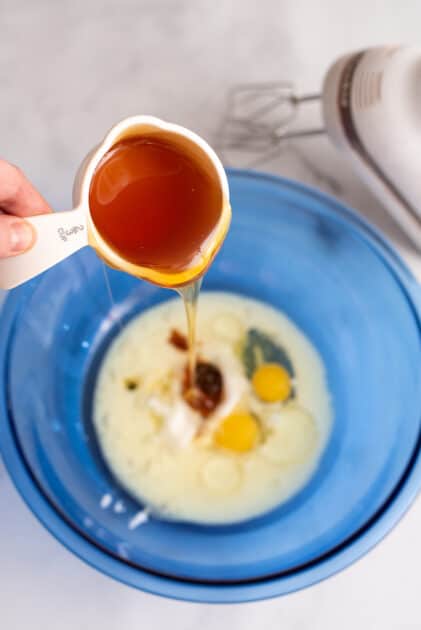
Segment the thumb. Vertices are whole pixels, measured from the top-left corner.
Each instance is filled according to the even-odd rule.
[[[0,258],[16,255],[25,251],[31,247],[35,239],[35,234],[34,230],[30,224],[24,220],[10,215],[0,215]]]

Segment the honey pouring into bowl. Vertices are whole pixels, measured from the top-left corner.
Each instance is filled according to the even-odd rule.
[[[10,289],[32,278],[86,246],[91,246],[108,265],[164,287],[178,289],[184,300],[188,319],[190,381],[194,375],[194,340],[196,304],[202,276],[221,246],[229,227],[231,215],[227,178],[219,158],[204,140],[189,130],[150,116],[134,116],[121,121],[110,130],[101,144],[90,152],[83,162],[75,179],[73,195],[75,206],[74,210],[29,218],[29,222],[36,230],[37,240],[31,250],[18,256],[0,261],[0,288]]]

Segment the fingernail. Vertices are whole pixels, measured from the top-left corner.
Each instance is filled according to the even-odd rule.
[[[10,239],[11,251],[14,253],[25,251],[27,249],[31,246],[34,236],[33,231],[30,225],[23,221],[18,221],[11,224]]]

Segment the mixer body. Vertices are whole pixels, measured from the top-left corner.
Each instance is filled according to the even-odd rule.
[[[331,66],[325,78],[322,93],[323,111],[327,133],[337,148],[347,156],[357,173],[381,200],[417,247],[421,249],[421,181],[420,170],[421,136],[421,51],[408,47],[382,47],[370,49],[342,57]]]

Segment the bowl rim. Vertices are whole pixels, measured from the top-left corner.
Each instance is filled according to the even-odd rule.
[[[8,401],[3,387],[3,393],[0,397],[0,452],[13,483],[32,512],[51,534],[69,550],[92,567],[121,582],[144,591],[174,599],[206,603],[236,603],[266,599],[289,593],[312,585],[336,573],[353,563],[383,539],[405,513],[416,497],[421,486],[421,470],[420,443],[416,448],[401,480],[379,512],[339,550],[334,550],[302,569],[280,577],[268,577],[248,583],[220,585],[202,583],[188,580],[169,578],[133,567],[101,550],[70,526],[53,507],[38,487],[22,458],[12,427],[8,420]],[[421,289],[413,275],[401,258],[383,235],[356,212],[329,195],[304,184],[274,175],[247,169],[226,169],[230,178],[243,178],[276,185],[299,193],[321,203],[326,213],[334,212],[382,261],[395,278],[421,326]],[[8,350],[17,314],[21,307],[22,290],[17,289],[8,295],[0,313],[3,334],[0,339],[0,379],[6,379]],[[35,288],[39,280],[35,279],[31,284]]]

